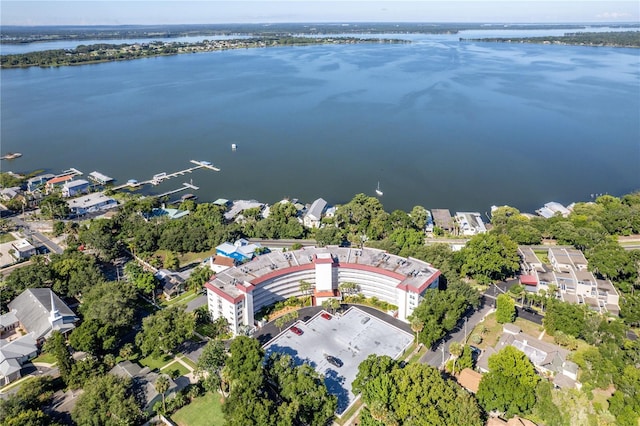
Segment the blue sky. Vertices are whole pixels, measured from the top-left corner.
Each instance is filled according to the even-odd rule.
[[[0,24],[5,25],[99,25],[243,23],[314,22],[509,22],[530,23],[603,22],[640,22],[640,2],[636,0],[630,1],[611,1],[499,0],[495,1],[475,0],[423,0],[401,1],[341,0],[234,0],[168,1],[146,0],[133,1],[117,0],[105,1],[97,0],[73,1],[51,0],[1,0],[0,5]]]

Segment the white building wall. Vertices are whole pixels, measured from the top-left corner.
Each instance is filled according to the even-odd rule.
[[[315,285],[317,291],[332,291],[335,287],[332,278],[332,271],[333,267],[331,263],[319,263],[315,265]]]
[[[242,309],[244,304],[241,300],[238,306],[219,296],[211,290],[207,289],[207,296],[209,311],[213,320],[222,317],[226,319],[233,334],[237,334],[239,332],[239,328],[243,323],[243,317],[238,318],[238,314],[239,308]]]

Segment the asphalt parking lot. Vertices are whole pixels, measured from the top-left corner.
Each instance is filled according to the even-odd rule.
[[[299,336],[288,328],[271,341],[265,348],[266,356],[274,352],[290,355],[298,366],[305,362],[325,377],[325,382],[329,392],[338,397],[337,415],[343,413],[354,402],[355,397],[351,391],[351,385],[357,374],[359,364],[371,354],[386,355],[396,359],[413,341],[413,335],[396,327],[353,306],[340,316],[332,316],[330,320],[323,318],[320,312],[306,322],[300,321],[294,324],[303,332]],[[330,363],[328,357],[334,357],[334,364]]]

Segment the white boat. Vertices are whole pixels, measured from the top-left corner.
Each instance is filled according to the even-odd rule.
[[[383,194],[382,189],[381,191],[379,183],[378,181],[378,185],[375,191],[378,196],[382,196]]]

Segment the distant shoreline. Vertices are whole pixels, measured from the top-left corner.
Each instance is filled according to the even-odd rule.
[[[555,45],[568,45],[577,46],[600,47],[635,48],[640,48],[640,31],[631,31],[588,33],[569,33],[562,36],[521,37],[503,38],[505,37],[458,39],[462,42],[468,41],[479,42],[521,43]]]
[[[411,41],[394,39],[342,37],[261,37],[259,38],[223,40],[206,40],[194,43],[174,42],[161,42],[122,44],[95,44],[87,46],[81,45],[73,49],[63,49],[39,51],[21,54],[1,55],[0,60],[0,69],[39,67],[54,67],[93,64],[190,53],[198,53],[237,49],[336,44],[359,44],[364,43],[405,44]]]

